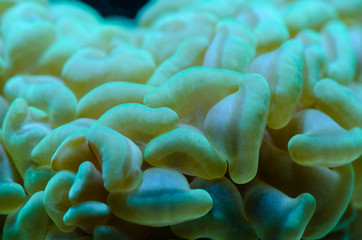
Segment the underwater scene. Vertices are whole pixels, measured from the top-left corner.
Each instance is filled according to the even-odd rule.
[[[2,240],[177,240],[188,239],[213,240],[362,240],[362,0],[172,0],[128,1],[128,9],[104,1],[0,0],[0,223]]]

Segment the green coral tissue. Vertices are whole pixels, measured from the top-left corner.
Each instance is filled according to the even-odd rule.
[[[0,223],[2,240],[170,240],[193,239],[228,240],[362,240],[362,0],[151,0],[139,12],[134,20],[117,17],[103,17],[95,10],[83,3],[74,1],[30,0],[0,0]]]

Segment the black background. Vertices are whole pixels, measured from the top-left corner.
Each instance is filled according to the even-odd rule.
[[[134,17],[138,11],[148,0],[82,0],[82,1],[96,9],[102,16],[125,16],[129,18],[134,18]]]

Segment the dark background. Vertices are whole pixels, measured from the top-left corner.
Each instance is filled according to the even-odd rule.
[[[81,0],[96,9],[102,16],[125,16],[129,18],[134,18],[139,9],[149,0]]]

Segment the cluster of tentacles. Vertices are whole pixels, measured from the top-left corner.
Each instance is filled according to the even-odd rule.
[[[254,239],[270,240],[331,239],[362,239],[362,135],[362,1],[358,0],[177,0],[154,0],[142,9],[134,22],[116,17],[104,19],[94,9],[77,2],[61,2],[42,0],[0,0],[0,79],[1,84],[0,109],[1,136],[0,153],[0,211],[2,222],[2,240],[28,239],[33,240],[77,239],[81,240],[128,239],[191,239],[206,238],[215,240]]]

